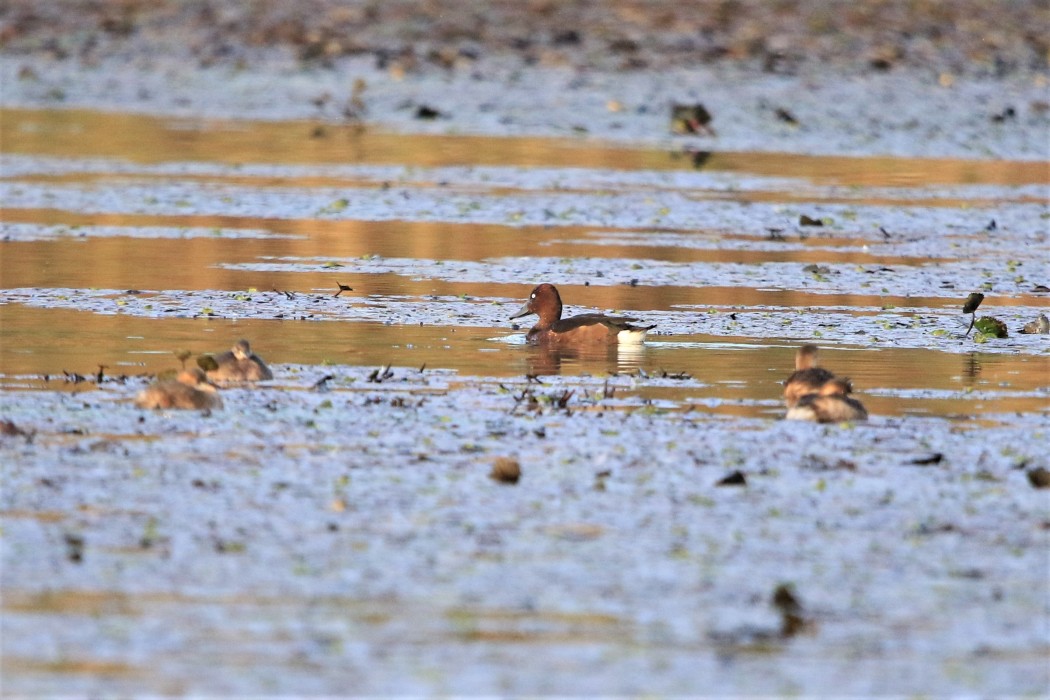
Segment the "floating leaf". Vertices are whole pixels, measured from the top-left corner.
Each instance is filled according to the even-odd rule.
[[[980,317],[975,321],[974,325],[979,332],[991,338],[1004,338],[1008,337],[1008,331],[1005,323],[995,317]]]
[[[963,306],[963,313],[974,313],[984,300],[985,296],[979,292],[974,292],[969,295]]]
[[[336,213],[345,210],[349,205],[349,201],[345,198],[341,198],[334,201],[327,206],[321,209],[318,213],[321,214]]]

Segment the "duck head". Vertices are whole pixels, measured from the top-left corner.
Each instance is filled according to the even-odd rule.
[[[534,288],[525,304],[514,314],[509,318],[513,320],[533,313],[540,317],[540,325],[548,326],[561,319],[562,303],[559,293],[553,285],[545,283]]]
[[[251,357],[252,353],[249,341],[241,339],[232,347],[231,352],[237,360],[245,360]]]

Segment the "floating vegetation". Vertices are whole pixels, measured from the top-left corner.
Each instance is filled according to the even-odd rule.
[[[996,318],[988,316],[985,316],[975,320],[974,325],[980,335],[986,338],[1005,338],[1009,336],[1006,324],[1002,321]]]
[[[715,136],[716,134],[711,124],[713,120],[712,114],[700,103],[693,104],[674,104],[671,108],[671,132],[680,135],[698,135]]]

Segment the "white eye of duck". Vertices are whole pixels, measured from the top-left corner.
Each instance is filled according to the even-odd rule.
[[[536,294],[534,292],[530,297],[531,299],[535,299],[536,298]]]

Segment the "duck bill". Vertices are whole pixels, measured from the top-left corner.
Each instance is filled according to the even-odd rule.
[[[509,317],[509,320],[512,320],[526,316],[535,313],[530,309],[530,305],[527,301],[516,313]]]

